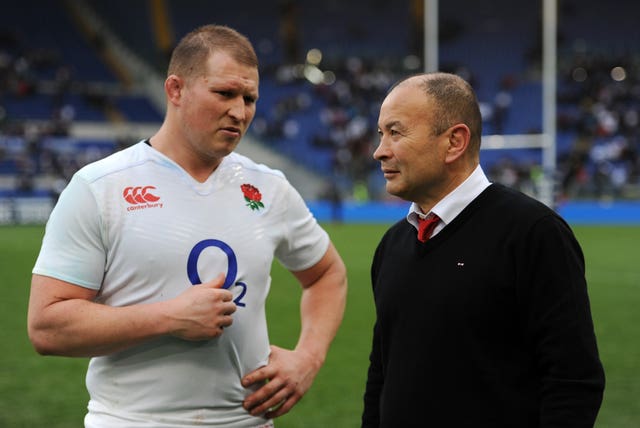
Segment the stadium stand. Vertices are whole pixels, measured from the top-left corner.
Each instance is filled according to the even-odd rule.
[[[421,69],[421,0],[400,0],[396,2],[355,0],[350,2],[297,0],[213,3],[205,0],[146,2],[121,0],[37,1],[8,2],[0,19],[0,196],[54,193],[69,175],[85,162],[115,150],[134,139],[72,136],[74,124],[160,123],[163,115],[151,98],[108,54],[104,40],[71,5],[81,4],[92,9],[119,39],[162,77],[174,41],[195,26],[211,22],[227,24],[250,36],[261,60],[261,97],[251,136],[265,146],[333,182],[348,199],[384,198],[377,166],[370,158],[377,142],[376,125],[378,105],[392,81]],[[630,0],[621,0],[607,9],[607,19],[602,19],[598,8],[583,7],[584,1],[560,1],[558,47],[558,175],[561,198],[638,198],[640,170],[639,149],[640,87],[637,55],[640,39],[634,18],[640,14],[640,6]],[[484,134],[539,134],[542,124],[540,70],[540,12],[538,3],[524,4],[503,0],[472,2],[454,0],[440,3],[440,69],[461,74],[474,84],[483,107]],[[540,150],[483,151],[482,164],[494,179],[533,193],[540,173]]]

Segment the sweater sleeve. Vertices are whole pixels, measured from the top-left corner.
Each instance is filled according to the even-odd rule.
[[[380,397],[384,382],[382,363],[381,332],[380,331],[380,320],[377,319],[374,326],[373,333],[372,347],[369,359],[370,364],[368,369],[366,387],[364,397],[364,408],[362,418],[362,428],[377,428],[380,424]],[[375,251],[371,268],[371,281],[373,286],[374,296],[377,277],[379,262],[381,255],[383,244],[381,243]]]
[[[370,428],[379,427],[380,421],[380,416],[379,412],[380,406],[380,396],[384,380],[381,364],[380,345],[379,347],[380,338],[377,332],[377,322],[374,330],[372,350],[370,356],[370,363],[367,376],[366,388],[364,398],[364,409],[362,417],[362,428]]]
[[[587,291],[583,253],[568,225],[556,215],[542,217],[534,226],[525,242],[522,276],[521,301],[527,316],[527,328],[528,338],[535,354],[536,367],[540,381],[540,427],[593,427],[601,403],[604,386],[604,372],[599,358]]]

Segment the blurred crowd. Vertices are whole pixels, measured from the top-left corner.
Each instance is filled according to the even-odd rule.
[[[69,105],[65,104],[64,98],[72,82],[71,68],[63,63],[55,50],[30,47],[16,31],[0,30],[0,131],[4,135],[21,135],[28,132],[25,127],[28,112],[18,111],[22,105],[29,106],[29,101],[43,98],[42,105],[33,104],[32,114],[38,119],[44,119],[40,124],[43,132],[53,135],[67,135],[68,127],[75,115],[74,109]]]
[[[337,192],[346,198],[360,200],[377,199],[385,197],[382,186],[375,179],[379,171],[377,163],[371,157],[377,143],[377,116],[380,102],[388,89],[401,72],[394,64],[390,63],[368,61],[357,57],[350,57],[343,62],[329,65],[332,73],[332,82],[311,83],[307,81],[298,92],[281,100],[272,111],[278,112],[276,121],[272,119],[270,128],[254,127],[254,132],[269,144],[278,144],[278,139],[287,139],[292,130],[298,130],[301,125],[296,124],[296,114],[309,109],[311,105],[315,104],[313,129],[308,133],[307,149],[329,154],[329,162],[324,165],[324,174],[328,177],[327,194],[333,194]],[[291,74],[278,72],[274,76],[280,85],[297,84],[298,78]],[[296,132],[289,140],[294,141],[298,133]]]
[[[66,136],[71,122],[74,118],[73,110],[65,107],[61,101],[70,79],[67,69],[60,61],[55,51],[29,48],[15,31],[1,30],[0,35],[0,164],[3,174],[15,174],[15,190],[21,194],[28,194],[34,190],[37,175],[51,173],[53,188],[58,177],[64,177],[78,167],[77,162],[65,162],[41,147],[42,139],[47,136]],[[43,108],[38,107],[37,120],[31,120],[18,114],[16,110],[24,105],[28,106],[30,102],[38,99],[46,100]],[[41,117],[44,109],[51,112],[50,117]],[[44,76],[56,76],[51,80],[47,80]]]
[[[70,100],[74,94],[80,101],[80,107],[88,110],[95,110],[94,117],[105,120],[111,104],[105,90],[109,84],[97,85],[80,81],[74,77],[73,67],[63,61],[56,49],[32,48],[21,36],[19,32],[0,29],[0,193],[25,195],[50,192],[56,198],[74,173],[82,166],[105,156],[128,143],[121,141],[106,142],[102,141],[92,144],[77,144],[70,138],[70,129],[77,117],[77,107]]]
[[[284,95],[272,97],[271,105],[260,107],[265,113],[256,117],[251,131],[268,145],[295,158],[302,150],[307,157],[317,158],[312,168],[327,178],[326,190],[317,197],[335,200],[349,199],[361,201],[387,198],[382,177],[372,155],[378,142],[376,127],[379,104],[391,84],[402,76],[419,71],[422,65],[417,57],[367,59],[353,56],[340,59],[325,58],[321,63],[285,64],[263,70],[263,82]],[[618,56],[602,53],[572,51],[559,57],[557,129],[563,143],[558,146],[557,169],[555,173],[557,199],[594,198],[640,198],[640,127],[640,57],[632,55]],[[81,146],[75,151],[45,143],[49,137],[68,137],[70,125],[78,118],[76,108],[67,101],[72,87],[78,88],[70,66],[61,62],[54,51],[26,49],[15,33],[0,32],[0,174],[13,170],[17,190],[24,192],[33,191],[38,176],[48,176],[54,189],[59,189],[77,168],[130,142],[114,141],[111,146]],[[539,162],[510,153],[482,165],[493,180],[536,195],[543,172]],[[514,113],[511,109],[515,88],[524,80],[522,76],[505,75],[489,103],[481,99],[486,126],[493,133],[501,133]],[[44,96],[49,116],[40,114],[37,121],[13,116],[6,106],[8,102],[23,101]],[[109,108],[108,97],[85,90],[82,100],[102,111]],[[467,68],[450,69],[476,84],[476,77]],[[540,129],[525,129],[523,133],[540,132]],[[14,137],[21,137],[19,146]]]
[[[589,54],[576,54],[561,65],[560,86],[558,97],[558,130],[573,135],[571,148],[559,156],[560,183],[564,196],[568,198],[590,197],[607,198],[639,198],[638,188],[640,181],[640,127],[640,59],[636,56],[613,56],[604,53],[599,55]]]
[[[640,80],[639,58],[590,55],[572,55],[559,65],[557,133],[559,137],[555,192],[558,199],[593,198],[604,199],[617,198],[640,199],[640,133],[638,125],[640,118]],[[411,72],[400,65],[374,64],[358,58],[349,58],[336,72],[336,79],[331,85],[306,83],[307,90],[282,100],[277,107],[279,120],[273,121],[270,128],[259,127],[257,134],[267,142],[286,138],[289,131],[298,129],[295,113],[310,108],[310,98],[322,99],[322,107],[317,110],[317,127],[311,140],[311,148],[330,151],[332,155],[331,175],[335,178],[327,185],[327,196],[335,191],[336,186],[346,199],[380,199],[385,197],[378,167],[371,156],[377,144],[376,122],[379,104],[390,84],[403,74]],[[512,150],[502,156],[491,156],[491,163],[482,163],[491,179],[535,195],[539,190],[544,172],[540,160],[532,161],[530,156],[520,156]],[[510,109],[513,89],[520,83],[511,76],[506,76],[492,100],[481,103],[486,127],[498,135],[512,113]],[[465,75],[470,80],[475,79],[465,70],[450,70]],[[542,129],[525,129],[522,133],[539,133]]]

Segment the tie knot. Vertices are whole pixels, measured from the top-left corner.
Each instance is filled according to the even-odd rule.
[[[440,219],[437,215],[431,214],[425,218],[418,217],[418,240],[422,242],[426,242],[430,237],[433,231]]]

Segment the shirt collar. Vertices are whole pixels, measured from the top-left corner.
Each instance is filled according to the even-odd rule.
[[[416,203],[412,203],[406,218],[408,222],[417,228],[418,226],[418,217],[425,217],[432,213],[436,214],[441,220],[434,233],[436,233],[460,214],[462,210],[491,184],[479,164],[468,178],[462,183],[437,203],[429,213],[422,213],[421,209]]]

